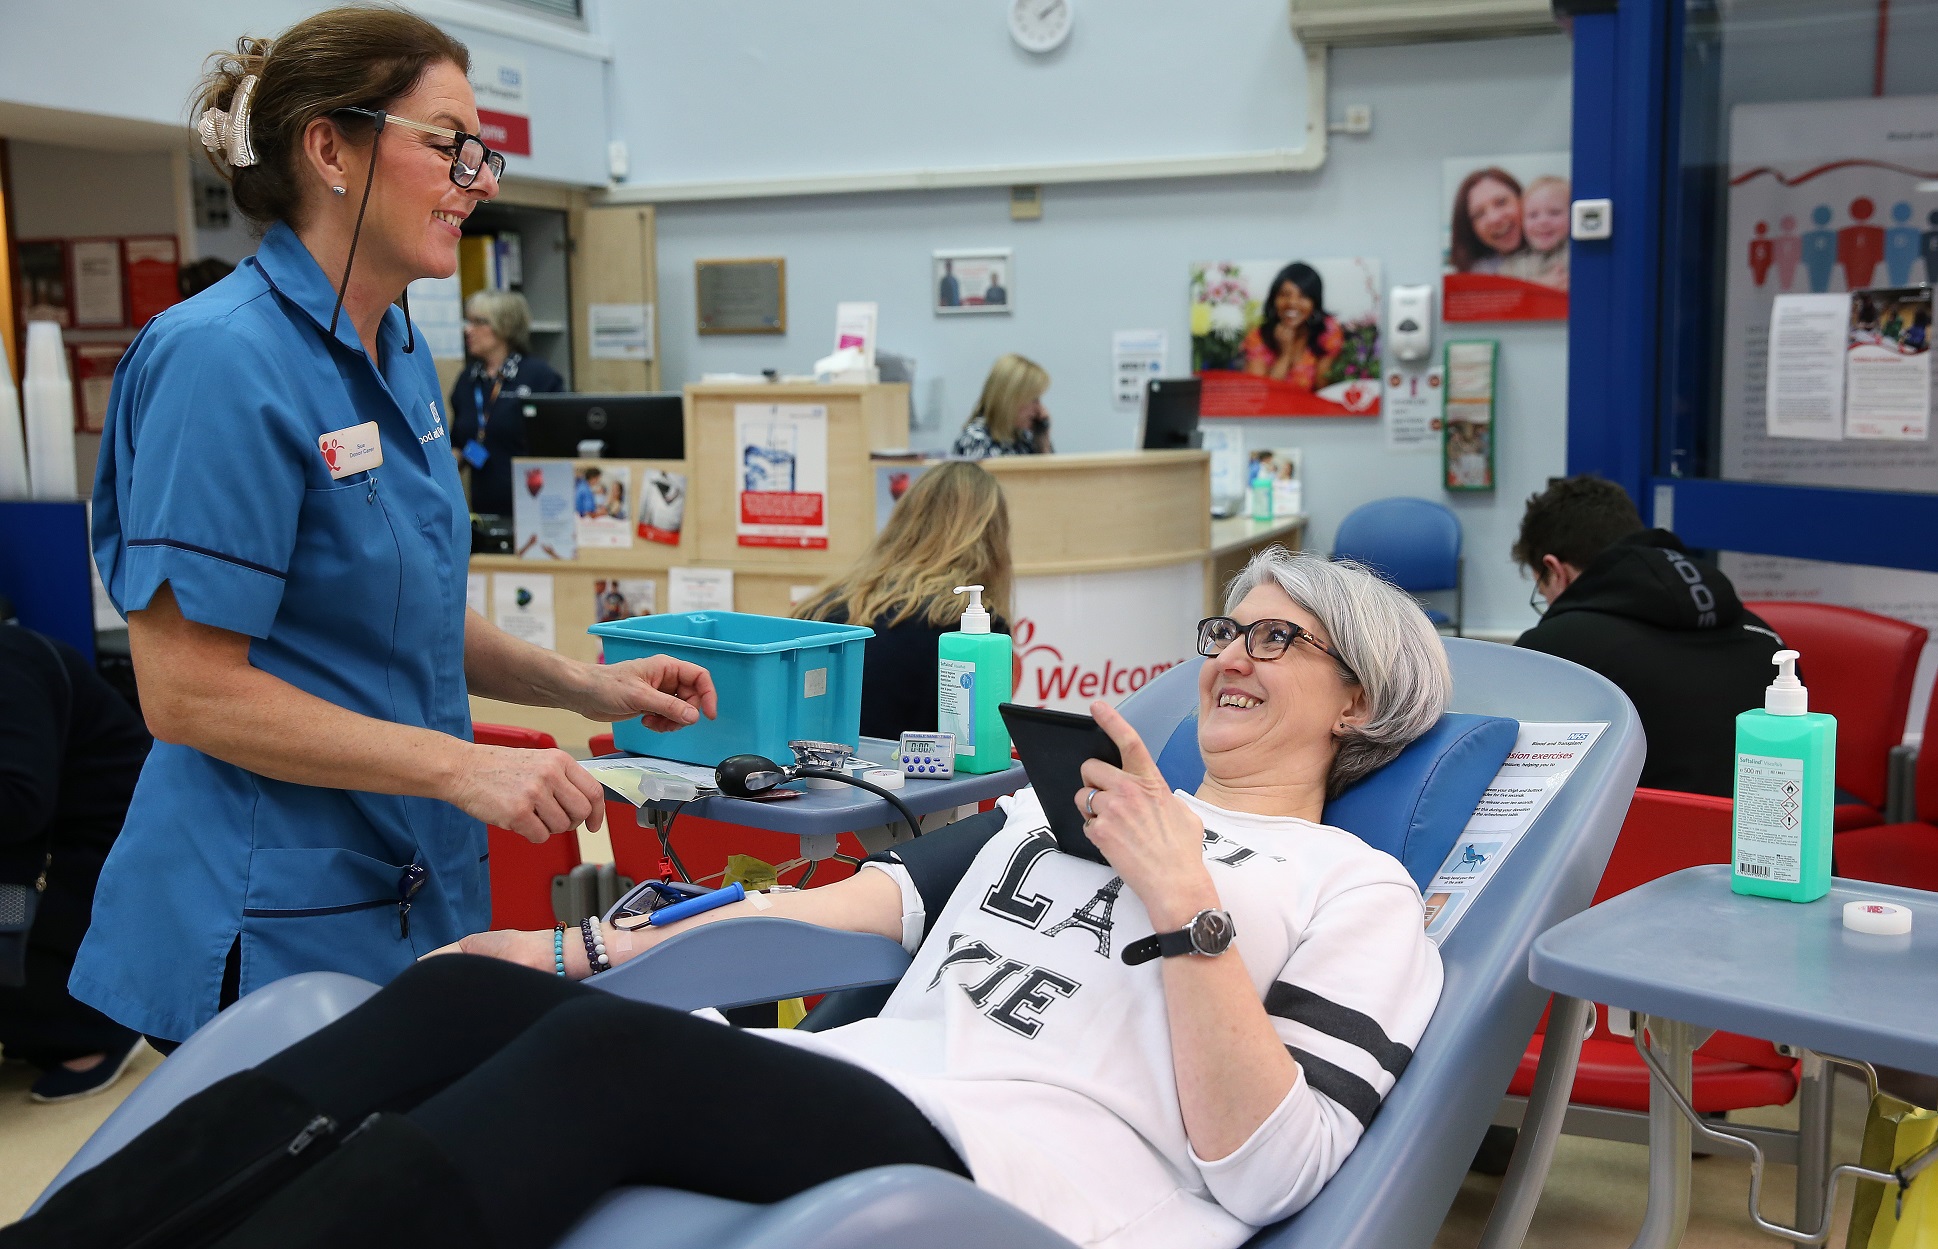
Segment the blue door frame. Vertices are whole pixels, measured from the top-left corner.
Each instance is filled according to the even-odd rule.
[[[1679,431],[1705,415],[1680,409],[1678,380],[1666,375],[1660,334],[1674,320],[1664,315],[1665,276],[1680,259],[1677,251],[1700,241],[1679,187],[1683,0],[1556,0],[1556,9],[1574,18],[1573,168],[1575,198],[1608,198],[1614,205],[1610,240],[1572,244],[1569,355],[1568,473],[1596,472],[1622,485],[1655,523],[1674,528],[1690,546],[1938,572],[1938,495],[1765,484],[1682,475],[1671,454]]]

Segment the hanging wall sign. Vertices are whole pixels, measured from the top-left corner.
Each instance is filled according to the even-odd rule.
[[[481,136],[487,146],[503,154],[529,157],[532,153],[530,111],[526,93],[526,67],[523,58],[501,54],[473,46],[468,77],[476,98]]]
[[[735,477],[737,542],[742,547],[828,548],[827,486],[827,408],[817,404],[736,404],[735,409]]]
[[[1569,153],[1451,160],[1445,161],[1443,171],[1448,223],[1442,298],[1442,318],[1448,322],[1483,321],[1565,320],[1568,314],[1571,197]]]
[[[1446,347],[1444,371],[1446,380],[1443,431],[1443,483],[1448,491],[1489,491],[1495,488],[1494,460],[1496,369],[1499,343],[1491,340],[1449,342]]]

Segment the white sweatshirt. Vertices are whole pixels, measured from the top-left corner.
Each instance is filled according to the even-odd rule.
[[[1241,957],[1277,1031],[1301,1069],[1290,1092],[1240,1148],[1213,1163],[1192,1152],[1179,1109],[1159,959],[1133,967],[1121,962],[1123,946],[1154,931],[1143,906],[1107,866],[1058,852],[1033,790],[1001,801],[1009,820],[974,859],[879,1017],[820,1033],[777,1031],[765,1035],[862,1065],[896,1086],[939,1128],[981,1185],[1081,1245],[1126,1249],[1225,1249],[1304,1206],[1339,1167],[1403,1069],[1434,1010],[1443,981],[1437,949],[1425,938],[1421,895],[1398,861],[1341,830],[1304,821],[1228,812],[1178,793],[1206,825],[1205,856],[1223,906],[1235,919],[1236,945],[1222,957]],[[889,867],[903,890],[911,943],[922,933],[921,902],[904,868]]]

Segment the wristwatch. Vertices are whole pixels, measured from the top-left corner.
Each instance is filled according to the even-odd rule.
[[[1209,909],[1198,912],[1183,929],[1151,936],[1129,943],[1120,956],[1127,965],[1138,965],[1160,957],[1172,957],[1188,954],[1214,957],[1225,952],[1235,938],[1235,926],[1229,913],[1221,909]]]

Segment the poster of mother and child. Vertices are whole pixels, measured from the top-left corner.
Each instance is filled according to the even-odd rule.
[[[1383,396],[1381,339],[1382,271],[1377,258],[1349,257],[1202,261],[1192,265],[1190,286],[1193,371],[1202,380],[1201,413],[1204,417],[1380,416]],[[1568,153],[1459,158],[1447,161],[1443,172],[1446,209],[1441,317],[1448,322],[1559,320],[1567,319],[1571,201]]]

